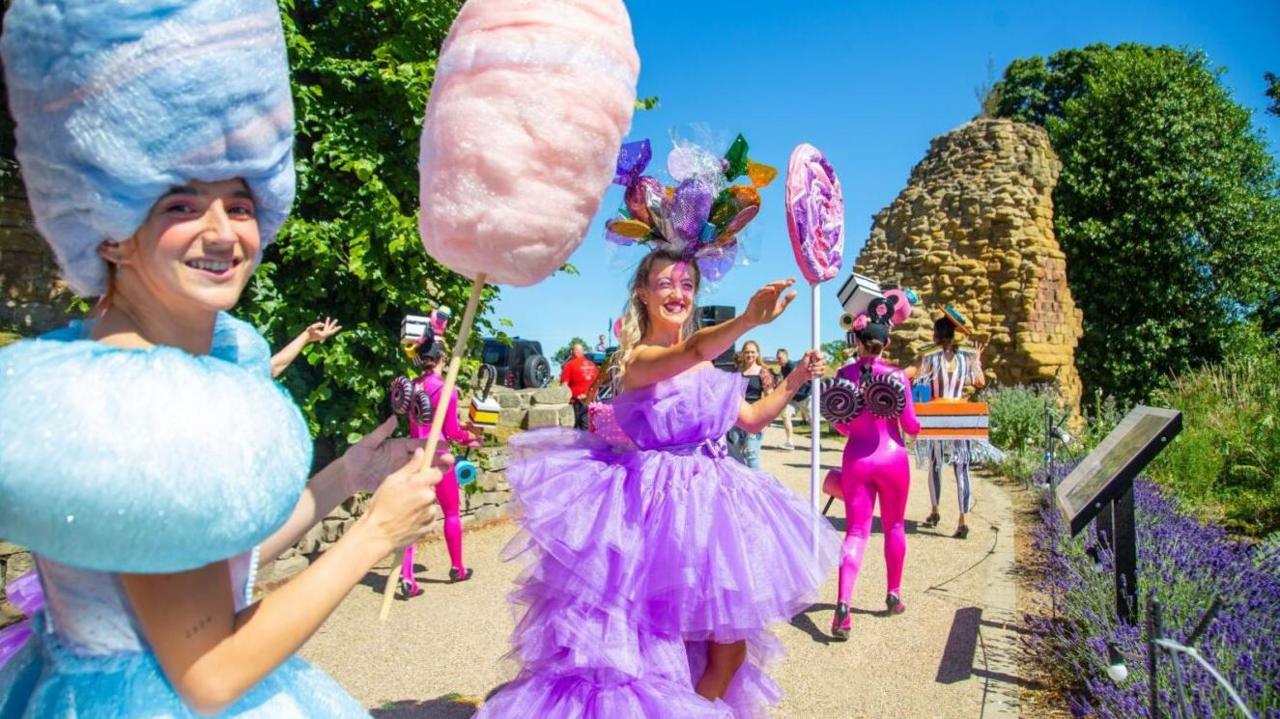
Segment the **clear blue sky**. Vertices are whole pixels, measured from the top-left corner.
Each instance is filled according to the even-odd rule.
[[[824,341],[839,337],[836,290],[868,236],[872,216],[896,197],[933,137],[960,126],[978,112],[975,89],[1015,59],[1098,42],[1164,44],[1204,49],[1213,64],[1228,67],[1224,80],[1237,101],[1254,110],[1254,123],[1264,132],[1273,154],[1280,155],[1280,118],[1265,114],[1264,71],[1280,72],[1280,2],[1098,2],[975,2],[890,4],[839,0],[746,1],[704,0],[634,0],[628,3],[642,65],[638,94],[662,99],[659,110],[636,113],[630,139],[652,138],[657,166],[665,167],[669,128],[702,122],[724,135],[742,131],[751,145],[753,159],[785,169],[792,147],[804,141],[825,151],[841,178],[846,205],[846,262],[840,277],[820,287]],[[530,289],[504,288],[494,316],[513,321],[512,334],[540,340],[549,355],[577,334],[593,343],[622,308],[629,271],[644,252],[633,248],[630,256],[610,257],[601,224],[621,202],[621,189],[612,188],[586,238],[571,259],[581,276],[558,275]],[[780,346],[799,352],[809,344],[810,293],[795,265],[785,228],[781,177],[763,191],[763,210],[751,227],[757,263],[734,269],[712,293],[703,292],[699,303],[743,305],[754,289],[772,278],[797,277],[801,295],[782,319],[751,334],[769,355]]]

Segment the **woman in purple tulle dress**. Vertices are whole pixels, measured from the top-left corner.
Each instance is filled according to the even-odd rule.
[[[623,326],[617,380],[621,391],[612,401],[613,417],[628,443],[566,429],[539,430],[514,437],[508,476],[515,495],[522,532],[507,550],[509,558],[527,552],[529,565],[511,598],[522,611],[512,642],[523,671],[486,701],[479,717],[593,717],[619,719],[646,717],[761,717],[782,694],[762,668],[781,648],[766,628],[807,608],[838,557],[840,536],[799,497],[762,472],[751,470],[728,458],[724,436],[734,425],[756,433],[779,415],[794,393],[823,366],[817,353],[810,353],[784,383],[752,405],[742,400],[744,379],[709,364],[748,330],[778,318],[793,298],[790,279],[760,288],[738,319],[694,332],[694,299],[700,280],[698,264],[662,249],[649,254],[637,269]]]

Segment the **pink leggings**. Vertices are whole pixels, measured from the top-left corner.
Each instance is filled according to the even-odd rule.
[[[904,517],[910,482],[910,470],[907,452],[900,445],[887,444],[870,455],[855,459],[846,458],[842,469],[841,486],[846,509],[846,530],[839,573],[838,602],[849,603],[858,574],[871,528],[873,510],[878,494],[882,527],[885,539],[884,551],[887,568],[888,592],[899,593],[906,548]]]
[[[450,470],[435,487],[437,499],[444,513],[444,535],[452,567],[461,576],[465,575],[465,569],[462,558],[462,527],[460,517],[460,491],[455,472]],[[402,568],[402,576],[413,591],[417,590],[417,583],[414,574],[414,546],[410,545],[406,548]]]

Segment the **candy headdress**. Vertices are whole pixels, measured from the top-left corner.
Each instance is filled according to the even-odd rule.
[[[704,278],[713,281],[720,279],[734,263],[738,249],[738,235],[758,214],[761,201],[759,191],[776,177],[777,169],[749,160],[747,141],[739,134],[724,156],[719,157],[692,143],[678,143],[668,156],[667,169],[676,185],[666,186],[653,177],[643,174],[652,158],[651,142],[644,140],[624,144],[619,154],[614,183],[625,187],[624,206],[619,209],[619,216],[606,222],[606,239],[621,245],[644,244],[674,252],[697,262]],[[730,184],[745,176],[746,183]]]
[[[102,240],[126,240],[143,223],[151,206],[170,188],[194,181],[245,180],[254,197],[263,245],[272,241],[288,214],[294,197],[293,116],[286,54],[277,3],[273,0],[140,0],[124,4],[79,0],[16,0],[5,17],[0,46],[12,115],[16,122],[16,151],[37,228],[52,247],[72,289],[87,297],[104,293],[107,267],[96,251]]]

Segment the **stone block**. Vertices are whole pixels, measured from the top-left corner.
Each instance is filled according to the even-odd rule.
[[[567,404],[571,398],[570,391],[567,386],[559,385],[548,386],[534,391],[532,398],[533,405],[556,405]]]
[[[505,427],[518,428],[523,427],[528,410],[522,407],[518,408],[505,408],[500,411],[498,423],[499,427]]]
[[[501,505],[507,503],[510,498],[510,492],[502,492],[495,491],[491,492],[482,492],[478,494],[481,505],[492,506]]]
[[[505,449],[500,449],[496,448],[486,451],[488,473],[499,472],[506,469],[509,457]]]
[[[493,396],[501,408],[506,409],[513,409],[522,407],[521,397],[512,391],[500,394],[495,393]]]
[[[571,428],[575,426],[576,420],[576,415],[574,409],[571,405],[565,405],[560,408],[559,417],[559,426]]]
[[[475,515],[475,522],[482,523],[499,519],[507,515],[507,510],[505,506],[484,506],[477,511]]]
[[[552,405],[550,406],[535,406],[529,409],[526,418],[526,424],[528,429],[559,426],[559,416],[561,406]]]

